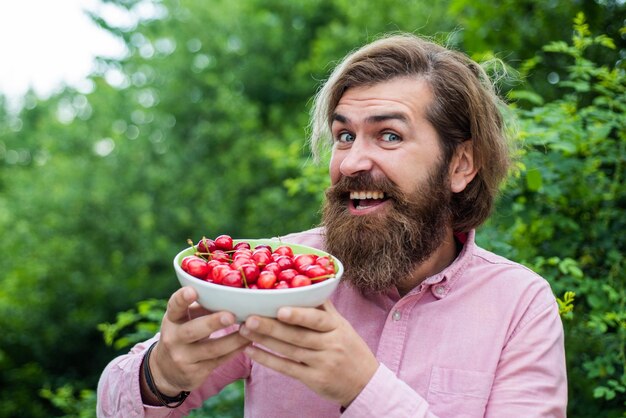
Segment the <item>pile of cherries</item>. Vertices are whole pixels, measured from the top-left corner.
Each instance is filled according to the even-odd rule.
[[[259,245],[252,249],[250,243],[243,241],[234,244],[232,238],[228,235],[221,235],[213,239],[203,237],[194,247],[192,240],[187,241],[196,249],[195,254],[184,257],[181,263],[181,268],[189,274],[197,278],[216,284],[240,288],[263,289],[282,289],[306,286],[323,281],[334,276],[336,272],[333,260],[330,256],[319,256],[315,254],[294,254],[292,248],[286,245],[281,245],[273,249],[268,245]]]

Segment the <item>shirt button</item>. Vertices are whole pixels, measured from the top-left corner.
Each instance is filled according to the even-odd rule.
[[[445,290],[446,291],[444,286],[438,286],[436,287],[435,288],[435,293],[439,296],[443,296],[445,294]]]
[[[395,321],[399,321],[401,318],[401,312],[398,310],[397,310],[393,313],[392,318]]]

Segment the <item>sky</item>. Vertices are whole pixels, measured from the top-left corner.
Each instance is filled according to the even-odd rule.
[[[84,86],[86,76],[92,72],[94,56],[121,57],[124,52],[124,46],[120,41],[95,25],[83,11],[85,9],[100,13],[109,23],[130,24],[130,17],[122,12],[114,6],[100,4],[98,0],[0,0],[0,92],[7,97],[12,104],[18,101],[30,87],[41,97],[46,97],[60,88],[63,83],[76,87]]]

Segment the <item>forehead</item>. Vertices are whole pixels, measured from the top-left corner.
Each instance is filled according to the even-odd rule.
[[[423,78],[413,77],[400,77],[371,85],[348,88],[341,97],[333,114],[351,118],[370,117],[379,113],[392,113],[404,115],[408,120],[415,121],[424,118],[427,107],[432,101],[432,94],[427,82]]]

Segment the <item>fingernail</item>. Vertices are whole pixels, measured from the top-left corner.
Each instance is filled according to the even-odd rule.
[[[249,356],[253,354],[254,352],[254,348],[252,346],[248,346],[244,349],[244,353]]]
[[[239,333],[244,336],[246,336],[250,335],[250,330],[244,325],[242,325],[239,329]]]
[[[249,318],[246,322],[245,324],[248,328],[253,329],[257,329],[259,325],[259,323],[258,319],[254,318]]]
[[[277,314],[278,318],[284,320],[288,319],[291,315],[292,311],[291,308],[285,307],[281,307],[283,308],[280,308]]]
[[[232,318],[228,315],[221,315],[220,318],[221,325],[228,326],[232,324]]]
[[[194,291],[190,288],[185,288],[183,292],[184,299],[189,302],[190,302],[193,300],[194,296]]]

